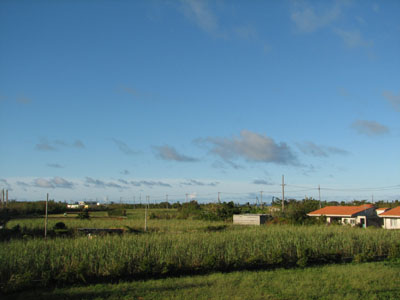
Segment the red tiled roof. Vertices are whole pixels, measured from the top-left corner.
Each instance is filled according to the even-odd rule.
[[[394,208],[384,212],[379,215],[380,216],[396,216],[400,217],[400,206]]]
[[[364,204],[366,205],[356,206],[329,206],[316,210],[307,214],[310,216],[318,216],[323,215],[330,216],[328,215],[341,216],[351,216],[364,210],[375,207],[371,204]]]

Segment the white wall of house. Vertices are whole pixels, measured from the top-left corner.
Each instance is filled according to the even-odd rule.
[[[342,218],[341,223],[346,225],[348,224],[352,226],[355,226],[357,222],[357,218],[345,217],[347,218]]]
[[[388,229],[400,229],[400,217],[395,217],[387,218],[389,217],[384,217],[384,221],[383,228]]]

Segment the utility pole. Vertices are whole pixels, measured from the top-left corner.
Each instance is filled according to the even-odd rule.
[[[284,210],[284,198],[285,200],[284,193],[284,185],[285,187],[284,180],[284,175],[282,175],[282,213]]]
[[[49,194],[47,193],[45,208],[45,232],[44,236],[46,240],[47,238],[47,234],[48,218],[48,206]]]
[[[147,231],[147,214],[149,199],[148,201],[148,196],[146,196],[147,201],[147,205],[145,205],[145,224],[144,231]]]
[[[323,207],[321,205],[321,198],[320,189],[320,185],[318,185],[319,199],[319,208]]]
[[[6,208],[8,205],[8,188],[6,191]]]
[[[188,193],[186,193],[186,204],[188,201]]]
[[[1,202],[2,206],[4,206],[5,194],[5,192],[3,188],[2,190],[2,197]]]
[[[374,195],[372,193],[372,205],[374,202]]]
[[[260,197],[261,207],[263,210],[263,202],[262,197],[263,191],[260,191]]]
[[[166,201],[167,209],[169,209],[168,196],[168,194],[166,194]]]
[[[220,192],[218,192],[218,202],[220,205]]]

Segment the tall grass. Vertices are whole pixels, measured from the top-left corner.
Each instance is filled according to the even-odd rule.
[[[287,266],[306,266],[310,264],[340,262],[349,260],[368,261],[386,257],[400,257],[400,243],[397,232],[380,230],[366,230],[354,228],[315,226],[310,227],[270,226],[213,232],[159,233],[140,235],[106,236],[89,239],[85,237],[73,239],[67,238],[59,238],[45,241],[41,239],[25,240],[15,240],[0,244],[0,279],[3,291],[18,289],[35,285],[45,286],[72,283],[93,282],[126,278],[142,278],[193,273]]]

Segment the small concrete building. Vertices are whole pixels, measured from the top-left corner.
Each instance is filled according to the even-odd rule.
[[[375,209],[373,205],[369,204],[358,206],[327,206],[307,214],[308,216],[317,217],[325,216],[327,223],[337,222],[343,224],[348,224],[352,226],[359,225],[363,227],[367,227],[371,222],[375,224],[377,219]]]
[[[400,206],[392,209],[387,210],[379,215],[379,217],[383,218],[383,228],[388,229],[400,229]]]
[[[268,218],[268,215],[264,214],[244,214],[238,215],[240,214],[237,214],[233,215],[233,224],[246,225],[260,225],[265,224]]]

